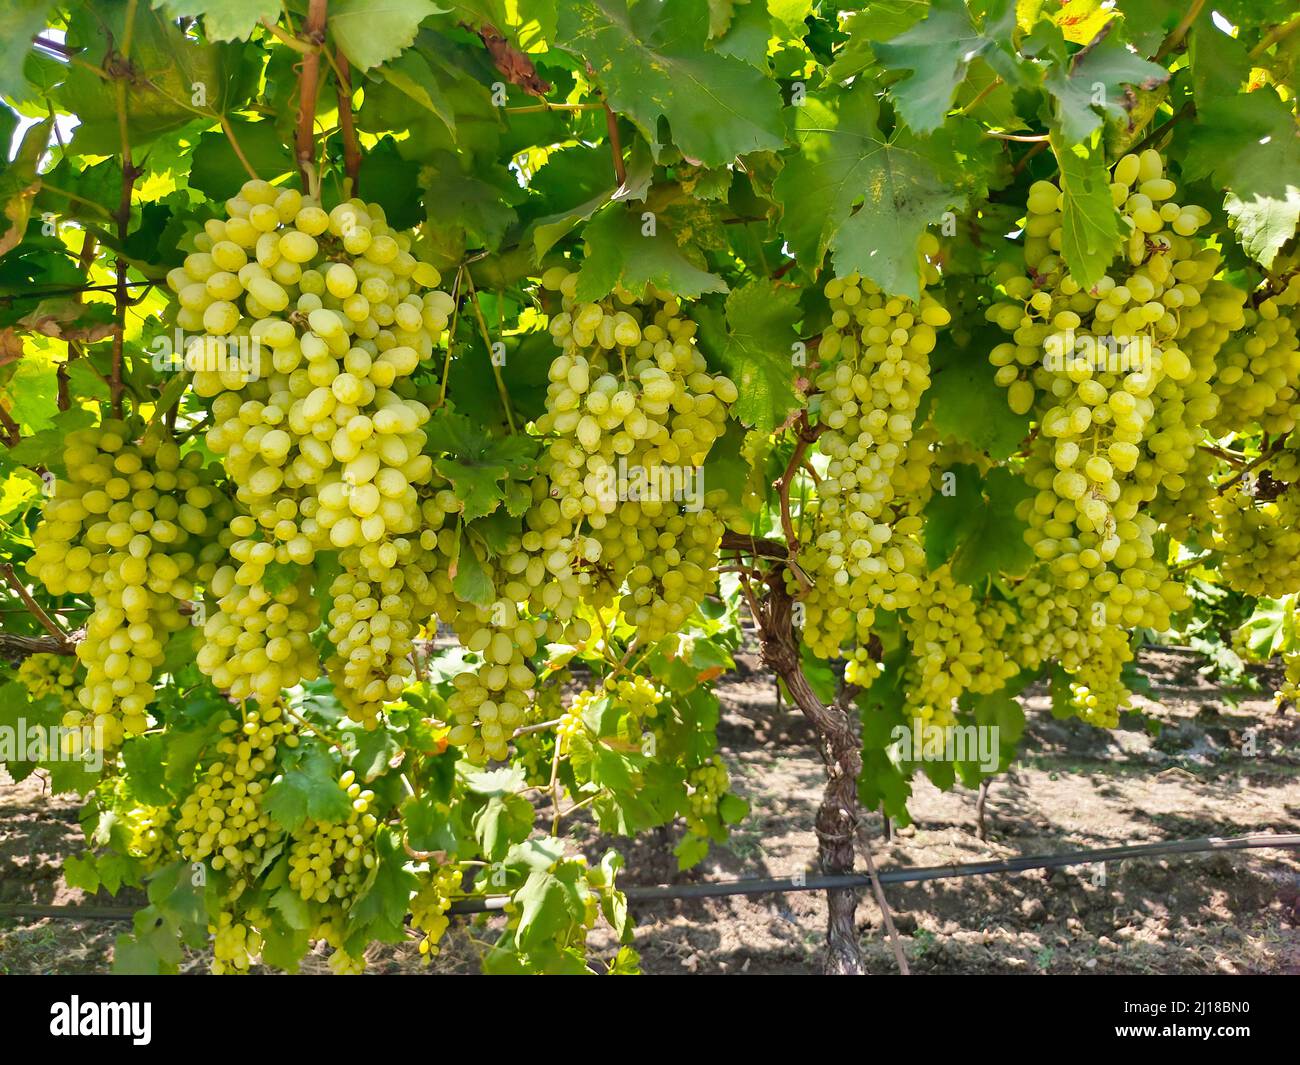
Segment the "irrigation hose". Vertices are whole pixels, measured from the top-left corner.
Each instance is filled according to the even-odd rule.
[[[878,874],[881,885],[1000,874],[1045,868],[1050,869],[1164,855],[1260,849],[1300,849],[1300,833],[1292,834],[1260,834],[1230,838],[1210,837],[950,865],[891,869]],[[680,885],[628,886],[622,890],[629,902],[638,902],[861,888],[870,886],[872,879],[867,873],[777,878],[749,878]],[[0,905],[0,918],[47,918],[81,920],[130,920],[137,911],[128,907],[58,905]],[[454,914],[470,914],[503,910],[509,900],[508,894],[456,901],[447,912]]]

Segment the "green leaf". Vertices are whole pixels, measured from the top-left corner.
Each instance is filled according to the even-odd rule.
[[[699,267],[688,258],[660,219],[652,235],[647,235],[647,226],[635,212],[617,204],[612,204],[597,215],[584,229],[587,253],[578,277],[576,295],[579,300],[598,300],[620,285],[638,297],[644,295],[650,284],[685,299],[691,299],[707,292],[726,292],[728,287],[722,278]]]
[[[1117,211],[1109,187],[1110,178],[1101,144],[1071,146],[1065,143],[1058,132],[1050,133],[1051,146],[1059,164],[1062,199],[1062,224],[1061,253],[1070,272],[1082,288],[1089,288],[1105,274],[1119,247],[1121,236]]]
[[[524,952],[535,949],[548,940],[567,930],[571,924],[582,919],[585,911],[584,893],[575,882],[576,872],[562,878],[551,872],[539,871],[531,874],[512,899],[520,910],[519,924],[516,930],[516,944]]]
[[[447,453],[434,461],[434,469],[449,482],[463,505],[462,517],[468,522],[492,513],[506,497],[505,481],[510,480],[530,480],[536,471],[537,443],[532,439],[516,435],[495,437],[485,433],[468,418],[441,406],[426,425],[427,450]]]
[[[41,179],[37,173],[37,168],[47,148],[53,125],[49,119],[32,125],[26,132],[12,162],[0,173],[0,208],[3,212],[3,220],[0,224],[0,257],[19,244],[25,235],[33,201],[41,185]]]
[[[795,365],[798,337],[794,327],[802,317],[798,289],[765,279],[756,279],[729,293],[726,302],[727,341],[718,358],[740,392],[732,412],[739,420],[766,433],[783,423],[789,412],[802,404],[795,390],[795,380],[801,370]]]
[[[394,832],[383,826],[376,835],[377,864],[365,890],[355,901],[348,913],[349,937],[358,936],[366,941],[398,942],[404,938],[404,918],[409,909],[410,898],[420,885],[416,876],[405,869],[406,857]]]
[[[441,151],[434,154],[432,163],[420,171],[420,179],[426,203],[434,207],[430,222],[446,230],[468,234],[482,246],[492,250],[498,249],[507,230],[516,220],[516,212],[510,204],[523,194],[517,187],[512,190],[486,180],[474,173],[465,172],[455,156],[448,152]]]
[[[123,745],[122,752],[123,764],[130,782],[132,792],[144,802],[155,805],[170,805],[173,798],[165,783],[164,745],[165,741],[162,733],[133,737]]]
[[[1130,97],[1123,87],[1132,86],[1148,91],[1167,81],[1171,75],[1164,67],[1147,61],[1130,51],[1115,34],[1110,33],[1077,53],[1066,62],[1063,49],[1045,77],[1044,88],[1056,99],[1058,119],[1064,142],[1071,145],[1085,141],[1103,122],[1103,113],[1126,119]]]
[[[26,97],[28,86],[23,74],[25,57],[31,52],[33,39],[47,27],[52,10],[56,7],[54,0],[12,0],[0,6],[0,95],[22,99]]]
[[[905,122],[914,130],[923,134],[941,126],[959,84],[963,81],[973,59],[981,56],[1009,85],[1023,85],[1027,77],[1010,37],[1016,26],[1016,4],[1007,0],[992,0],[987,4],[988,14],[982,29],[963,0],[933,0],[926,18],[892,40],[871,45],[876,56],[886,69],[911,72],[890,87],[889,94]]]
[[[827,93],[808,98],[796,119],[801,152],[788,159],[772,190],[784,213],[784,231],[797,258],[812,272],[818,268],[827,248],[832,248],[835,271],[841,275],[857,271],[874,281],[887,293],[919,298],[920,276],[917,248],[926,225],[938,222],[947,208],[965,205],[965,195],[939,175],[952,169],[951,144],[945,139],[924,141],[901,129],[886,138],[879,130],[879,104],[868,86],[845,93]]]
[[[351,809],[351,803],[345,791],[339,786],[337,765],[320,744],[310,743],[300,746],[295,764],[267,789],[265,807],[267,813],[289,831],[294,831],[308,819],[320,822],[334,822],[346,819]]]
[[[218,41],[248,40],[262,18],[273,24],[278,21],[281,11],[280,0],[153,0],[153,7],[164,9],[171,18],[202,17],[205,36],[210,40]]]
[[[429,16],[445,13],[447,9],[425,0],[335,0],[328,7],[328,29],[335,44],[355,67],[366,70],[391,60],[414,43],[420,23]]]
[[[931,354],[932,382],[926,394],[930,403],[932,424],[941,434],[972,445],[996,459],[1005,459],[1015,452],[1029,432],[1030,415],[1015,415],[1006,401],[1005,390],[995,383],[989,371],[986,353],[1005,338],[995,327],[980,325],[969,338],[960,343],[947,331],[940,333],[935,351]]]
[[[208,131],[200,136],[193,153],[189,182],[191,187],[200,191],[213,200],[222,201],[235,195],[249,177],[223,130]],[[231,119],[231,127],[243,153],[259,177],[272,182],[294,169],[293,155],[283,142],[276,123],[269,121],[255,122]]]
[[[304,568],[298,563],[273,561],[265,566],[261,583],[272,596],[276,596],[294,586],[301,578]]]
[[[699,0],[666,0],[629,4],[627,0],[568,0],[560,6],[556,45],[590,63],[611,107],[632,120],[645,138],[659,153],[658,124],[661,117],[668,119],[673,141],[683,154],[708,166],[726,165],[742,154],[781,147],[784,141],[781,95],[775,83],[743,60],[708,50],[709,11]]]
[[[486,858],[490,861],[501,860],[512,846],[525,840],[532,828],[534,816],[533,806],[524,797],[516,794],[493,795],[476,811],[471,820],[472,829]]]
[[[1228,193],[1224,206],[1246,252],[1267,268],[1271,266],[1279,249],[1293,236],[1300,218],[1300,140],[1296,119],[1271,87],[1260,91],[1209,100],[1198,107],[1196,124],[1190,133],[1187,153],[1183,160],[1183,176],[1189,180],[1207,176]]]
[[[132,68],[144,76],[126,79],[126,112],[128,136],[135,153],[164,134],[196,121],[196,110],[215,118],[243,102],[250,71],[243,65],[243,44],[215,44],[191,38],[180,26],[151,9],[110,0],[95,5],[93,18],[74,17],[68,32],[68,44],[86,46],[79,58],[86,64],[73,66],[57,95],[62,106],[81,120],[67,149],[71,154],[114,155],[122,150],[115,80],[102,78],[99,73],[110,40],[122,40],[126,11],[135,10],[131,55]]]
[[[982,477],[974,466],[955,466],[950,471],[954,490],[951,495],[935,494],[924,510],[926,518],[925,539],[927,559],[932,569],[950,560],[954,579],[971,585],[998,574],[1019,575],[1027,571],[1035,556],[1022,537],[1027,527],[1014,513],[1020,501],[1033,495],[1033,489],[1007,469],[995,468]]]
[[[395,87],[432,113],[444,123],[450,133],[455,134],[456,123],[454,110],[444,96],[433,70],[426,58],[417,51],[407,51],[382,66],[378,72]]]

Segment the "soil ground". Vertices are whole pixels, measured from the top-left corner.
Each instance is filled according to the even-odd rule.
[[[994,780],[987,801],[987,841],[976,835],[976,793],[959,786],[946,794],[918,779],[911,808],[916,823],[884,840],[879,816],[868,817],[880,868],[956,863],[1191,837],[1300,832],[1300,715],[1273,711],[1271,675],[1259,675],[1261,693],[1228,692],[1199,674],[1197,657],[1172,650],[1145,652],[1139,664],[1153,686],[1140,708],[1163,726],[1155,737],[1136,716],[1111,733],[1050,717],[1045,692],[1029,691],[1029,726],[1015,770]],[[1111,862],[1103,878],[1087,867],[891,886],[886,894],[909,965],[915,973],[1300,973],[1300,851],[1263,850]],[[741,673],[719,682],[724,713],[720,736],[735,788],[751,805],[751,814],[701,866],[687,874],[676,873],[673,831],[622,844],[628,884],[794,874],[815,864],[813,821],[824,774],[799,713],[778,706],[773,681],[759,673]],[[807,893],[637,904],[636,945],[647,973],[817,973],[825,919],[824,895]],[[0,773],[0,903],[74,903],[86,900],[60,876],[61,860],[83,848],[76,803],[45,795],[35,779],[14,786]],[[43,919],[0,921],[0,974],[107,971],[120,924]],[[476,972],[478,944],[492,935],[478,922],[455,923],[432,967],[422,967],[413,945],[371,948],[371,972]],[[859,929],[870,972],[897,971],[875,901],[866,892],[858,909]],[[581,841],[596,856],[609,844],[589,824]],[[312,956],[303,969],[328,972],[325,958]],[[207,959],[196,953],[186,971],[204,971]],[[1254,729],[1254,756],[1243,749]]]

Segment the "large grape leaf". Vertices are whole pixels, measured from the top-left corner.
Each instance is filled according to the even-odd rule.
[[[278,19],[281,9],[281,0],[153,0],[153,8],[163,8],[171,18],[202,16],[204,33],[209,40],[218,41],[247,40],[262,19],[274,24]]]
[[[1089,287],[1099,280],[1115,257],[1121,238],[1117,211],[1111,196],[1108,172],[1101,143],[1069,146],[1058,132],[1052,131],[1051,146],[1059,164],[1063,206],[1061,253],[1071,273],[1081,286]]]
[[[507,498],[508,479],[523,480],[531,478],[535,470],[536,442],[531,438],[520,436],[494,437],[485,433],[468,418],[443,407],[436,412],[425,428],[428,450],[447,453],[434,461],[434,469],[448,480],[464,508],[462,517],[468,522],[492,513]]]
[[[413,44],[421,22],[431,15],[443,13],[447,10],[427,0],[335,0],[328,7],[328,28],[335,43],[353,65],[362,70],[367,70],[391,59]]]
[[[798,338],[794,326],[803,317],[799,304],[799,290],[765,279],[756,279],[730,293],[726,301],[727,340],[718,357],[740,392],[732,412],[741,421],[766,433],[782,423],[791,410],[802,404],[793,387],[799,371],[794,360]]]
[[[56,6],[53,0],[22,0],[22,2],[11,2],[0,5],[0,95],[22,98],[28,90],[24,72],[24,57],[31,51],[33,38],[46,28],[50,12]]]
[[[925,548],[932,569],[950,560],[954,578],[971,585],[997,574],[1019,575],[1027,570],[1035,557],[1022,536],[1027,526],[1015,515],[1016,505],[1034,491],[1020,478],[1004,468],[996,468],[983,475],[974,466],[957,466],[948,471],[955,475],[952,495],[936,494],[926,506]]]
[[[221,44],[195,40],[159,12],[142,6],[136,9],[130,59],[134,76],[126,80],[125,103],[127,134],[136,151],[163,134],[195,121],[195,110],[216,117],[237,107],[252,84],[252,69],[244,64],[243,44]],[[102,77],[99,70],[110,42],[122,40],[127,5],[114,0],[93,5],[93,13],[80,12],[69,25],[68,43],[86,48],[81,57],[86,64],[73,66],[56,96],[62,106],[81,120],[67,149],[74,154],[113,155],[121,151],[116,79]]]
[[[658,122],[663,116],[670,124],[673,141],[683,154],[711,167],[726,164],[748,152],[779,148],[784,142],[781,95],[776,84],[742,59],[716,53],[706,47],[709,25],[708,6],[698,0],[663,0],[631,4],[626,0],[568,0],[560,7],[556,44],[590,63],[611,106],[634,122],[651,145],[659,149]]]
[[[615,202],[601,211],[585,226],[586,257],[579,273],[576,294],[579,300],[597,300],[620,285],[639,297],[650,284],[684,298],[693,298],[707,292],[726,292],[729,288],[723,279],[697,265],[689,259],[661,219],[651,232],[638,213]]]
[[[338,780],[338,770],[328,752],[318,743],[310,742],[299,747],[287,757],[292,764],[287,766],[283,775],[267,789],[265,807],[267,814],[291,832],[308,819],[323,822],[344,821],[351,809],[350,800]]]
[[[1189,136],[1189,146],[1183,161],[1183,176],[1190,180],[1208,176],[1227,193],[1225,209],[1244,249],[1265,267],[1270,267],[1279,249],[1294,235],[1300,216],[1300,128],[1291,112],[1271,88],[1255,92],[1208,100],[1198,106],[1197,121]]]
[[[248,177],[225,132],[215,129],[201,135],[193,152],[189,184],[216,202],[235,195]],[[245,157],[261,179],[272,181],[294,170],[293,154],[283,142],[276,122],[233,120],[230,127]]]
[[[1045,78],[1044,87],[1056,100],[1059,125],[1066,144],[1077,144],[1087,139],[1103,122],[1103,114],[1126,119],[1130,104],[1137,99],[1124,91],[1127,85],[1150,91],[1171,77],[1165,67],[1146,61],[1128,49],[1115,33],[1108,33],[1097,42],[1088,46],[1066,59],[1063,45]]]
[[[879,130],[879,104],[868,85],[848,92],[810,96],[799,110],[796,122],[801,151],[789,159],[774,185],[774,196],[783,208],[784,231],[795,256],[810,270],[817,269],[828,246],[832,250],[835,269],[841,275],[857,270],[887,292],[917,298],[921,287],[917,244],[927,225],[938,221],[947,209],[964,205],[966,196],[941,174],[952,169],[951,143],[945,139],[925,140],[899,129],[886,138]]]
[[[451,133],[455,133],[456,125],[454,109],[444,94],[430,63],[421,53],[412,50],[404,52],[381,67],[378,73],[394,86],[441,120]]]
[[[915,132],[930,132],[941,125],[959,84],[963,81],[973,59],[982,57],[1009,85],[1020,85],[1027,81],[1024,63],[1018,55],[1010,37],[1016,26],[1016,4],[1010,0],[991,0],[983,27],[979,26],[964,0],[933,0],[926,18],[890,41],[873,43],[872,48],[879,62],[889,70],[910,72],[890,87],[889,93],[903,119]]]

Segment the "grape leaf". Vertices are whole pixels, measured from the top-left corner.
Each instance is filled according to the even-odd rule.
[[[386,63],[379,69],[379,73],[395,87],[439,118],[453,135],[457,129],[454,110],[443,94],[442,90],[428,61],[423,55],[415,51],[407,51]]]
[[[795,390],[795,379],[799,371],[794,362],[798,337],[794,327],[803,315],[799,305],[799,290],[765,279],[756,279],[729,294],[726,301],[727,343],[719,354],[722,365],[740,391],[732,413],[741,421],[766,433],[783,422],[790,411],[802,404]]]
[[[1027,526],[1015,514],[1017,504],[1034,493],[1023,480],[1006,469],[994,468],[982,477],[974,466],[952,467],[954,491],[951,495],[935,494],[926,506],[925,549],[931,569],[950,561],[954,578],[965,583],[974,584],[997,574],[1019,575],[1027,571],[1035,556],[1022,537]]]
[[[1228,193],[1224,206],[1246,252],[1266,267],[1270,267],[1279,249],[1294,235],[1300,216],[1300,137],[1295,116],[1270,87],[1261,91],[1208,100],[1198,107],[1196,123],[1190,134],[1187,153],[1183,160],[1183,175],[1189,180],[1207,176]]]
[[[37,167],[46,150],[53,126],[49,119],[33,125],[25,132],[17,153],[10,164],[0,174],[0,205],[4,219],[0,226],[0,257],[19,244],[25,234],[33,201],[41,185],[41,179],[37,172]]]
[[[1210,10],[1206,10],[1192,27],[1188,37],[1188,48],[1194,93],[1197,101],[1234,96],[1248,82],[1252,64],[1246,48],[1239,38],[1231,36],[1217,27],[1213,21]]]
[[[220,41],[247,40],[263,18],[273,25],[279,18],[281,7],[279,0],[153,0],[153,8],[164,8],[171,18],[202,16],[204,33],[209,40]]]
[[[690,300],[706,292],[726,292],[728,287],[722,278],[695,265],[679,246],[667,226],[660,221],[651,234],[639,215],[619,204],[611,204],[586,225],[584,232],[587,254],[578,276],[576,295],[579,300],[598,300],[620,285],[639,297],[652,285]]]
[[[18,98],[24,98],[29,88],[23,74],[24,58],[31,51],[33,38],[46,28],[51,12],[57,5],[51,0],[24,0],[0,5],[0,95]]]
[[[67,43],[86,47],[80,58],[85,62],[72,67],[56,96],[63,107],[81,119],[67,151],[84,155],[113,155],[121,150],[115,80],[102,78],[99,71],[110,39],[121,40],[127,9],[136,10],[131,55],[132,67],[144,76],[126,79],[127,134],[136,151],[164,134],[194,122],[196,109],[205,114],[222,115],[238,105],[251,85],[250,69],[243,64],[243,45],[205,42],[188,37],[182,28],[151,9],[120,4],[95,5],[94,17],[75,17],[69,28]]]
[[[612,108],[630,119],[659,154],[658,123],[661,116],[669,120],[673,141],[684,155],[710,166],[723,165],[748,152],[780,148],[784,141],[781,98],[777,85],[743,60],[706,49],[709,21],[708,7],[697,0],[669,0],[631,5],[627,0],[568,0],[559,10],[556,45],[590,62]]]
[[[385,826],[376,833],[377,864],[363,893],[356,899],[348,913],[348,942],[351,947],[359,939],[362,950],[369,941],[397,942],[404,938],[404,921],[412,895],[419,886],[416,876],[405,869],[406,857],[394,833]]]
[[[1127,34],[1139,51],[1146,55],[1152,55],[1166,36],[1178,23],[1187,10],[1187,4],[1181,0],[1116,0],[1116,8],[1124,15]]]
[[[765,0],[743,0],[741,6],[733,13],[725,32],[711,32],[711,48],[715,53],[740,59],[761,71],[766,71],[768,60],[768,44],[771,33],[771,17]]]
[[[879,104],[868,86],[840,94],[827,93],[808,98],[795,119],[802,150],[788,161],[774,184],[774,196],[783,208],[786,235],[793,253],[810,270],[816,270],[829,246],[837,274],[859,271],[889,293],[919,298],[920,276],[917,247],[926,225],[939,221],[945,209],[964,205],[965,195],[939,175],[952,167],[953,143],[946,137],[925,141],[899,129],[887,138],[879,131]]]
[[[494,437],[484,433],[468,418],[443,407],[436,412],[425,428],[429,449],[448,453],[434,461],[434,468],[451,483],[453,489],[463,504],[463,517],[466,522],[491,514],[506,497],[506,489],[503,484],[507,479],[526,480],[532,477],[536,468],[537,444],[532,439],[520,436]]]
[[[334,42],[352,64],[363,71],[391,60],[414,43],[420,23],[431,15],[445,13],[447,9],[426,0],[334,0],[328,8],[328,27]]]
[[[267,814],[292,833],[307,819],[323,822],[345,821],[351,809],[351,802],[338,780],[338,770],[329,754],[317,743],[308,742],[296,749],[290,756],[291,765],[286,766],[284,774],[267,789],[265,807]]]
[[[200,136],[193,153],[189,180],[191,187],[200,191],[213,200],[222,201],[235,195],[248,177],[226,134],[220,130],[206,132]],[[241,120],[231,120],[231,128],[241,150],[259,177],[272,182],[295,168],[292,154],[282,141],[276,123],[269,121],[252,122]]]
[[[519,908],[520,916],[515,938],[519,950],[526,952],[537,948],[584,917],[586,891],[577,881],[578,871],[567,864],[554,873],[542,870],[531,873],[525,883],[515,894],[512,901]]]
[[[1147,61],[1130,51],[1113,32],[1066,59],[1063,44],[1045,78],[1044,87],[1056,100],[1058,121],[1065,143],[1073,145],[1086,140],[1103,122],[1102,113],[1127,119],[1131,96],[1125,92],[1124,86],[1133,86],[1148,91],[1167,81],[1171,75],[1164,67]]]
[[[1118,216],[1109,187],[1109,176],[1101,144],[1068,146],[1057,131],[1050,133],[1052,149],[1059,163],[1062,198],[1062,230],[1061,253],[1070,272],[1083,288],[1091,287],[1102,277],[1116,255],[1121,239]]]
[[[897,37],[915,25],[927,12],[928,0],[876,0],[866,10],[854,11],[843,20],[841,28],[848,38],[838,49],[826,73],[826,84],[842,83],[874,65],[876,61],[872,42],[886,41]]]
[[[1006,401],[1005,390],[993,382],[985,354],[1004,338],[995,328],[982,327],[960,345],[949,332],[941,333],[932,358],[932,383],[926,393],[930,403],[932,423],[940,433],[971,444],[996,459],[1007,458],[1016,451],[1029,430],[1030,416],[1014,414]]]
[[[892,40],[871,45],[881,64],[891,70],[905,70],[911,72],[891,86],[888,92],[905,122],[920,134],[939,128],[973,59],[981,56],[1009,85],[1023,85],[1028,79],[1010,37],[1016,25],[1016,4],[1007,0],[991,0],[983,28],[978,27],[964,0],[933,0],[926,18]]]

